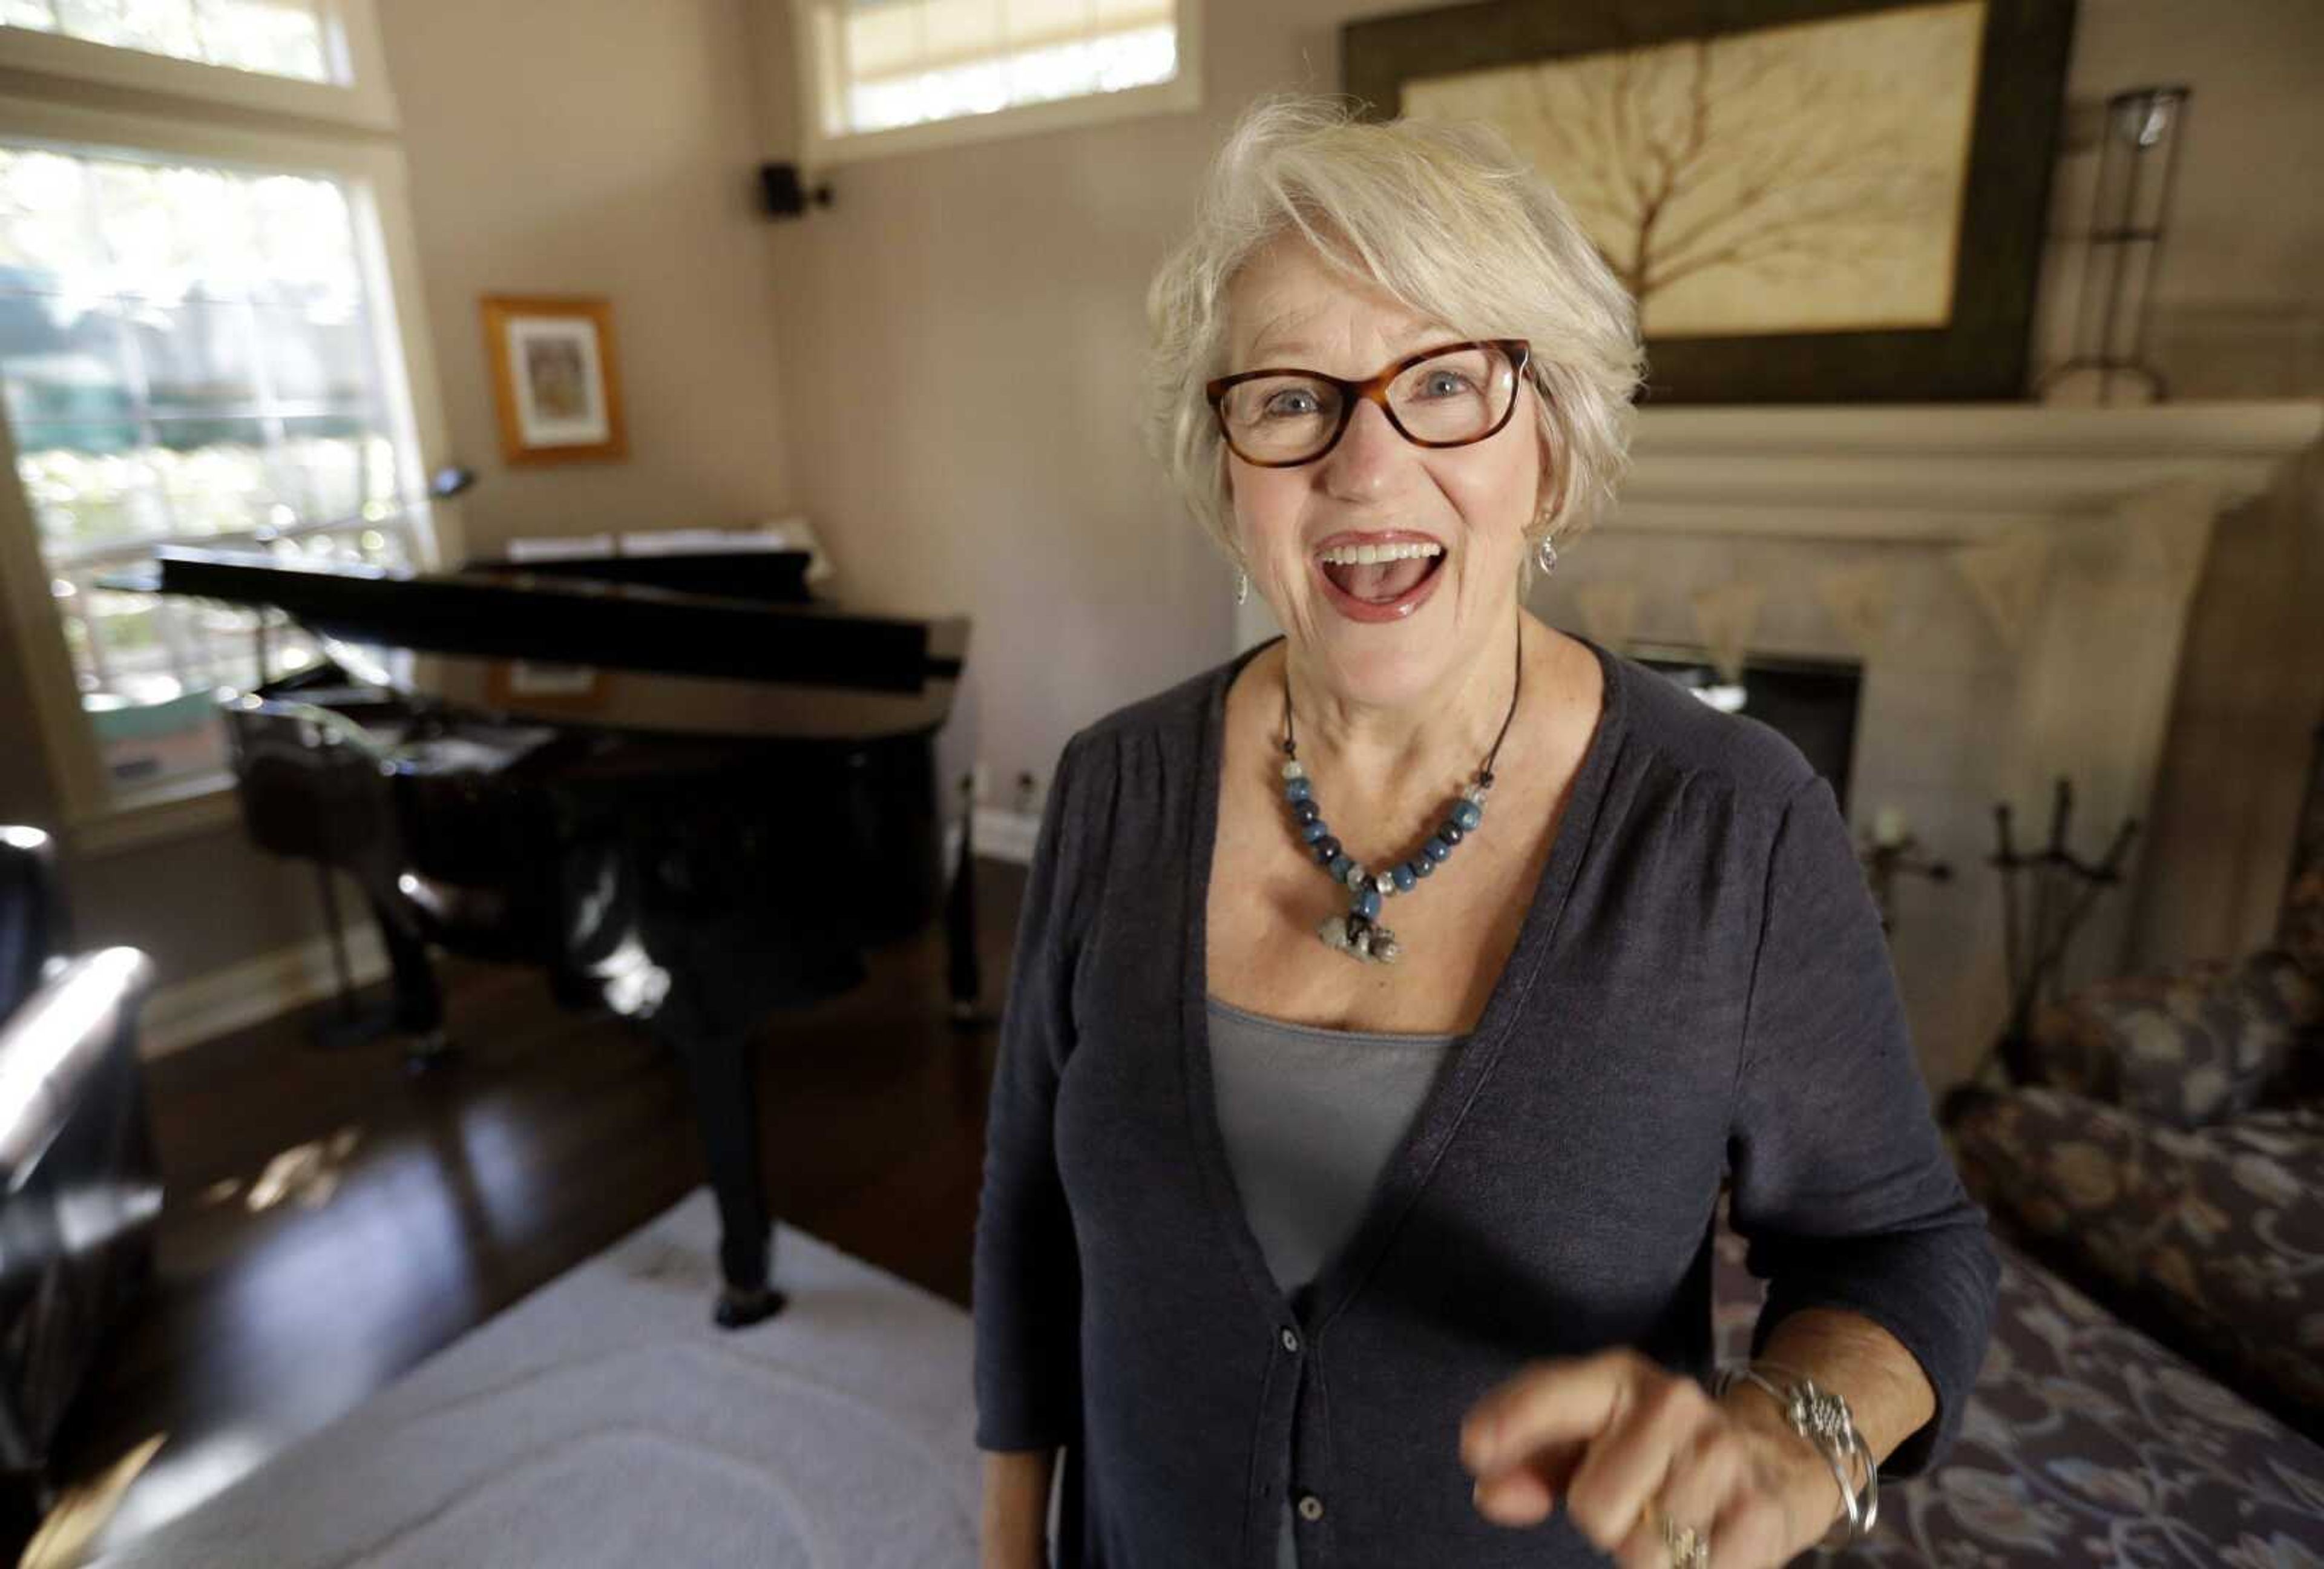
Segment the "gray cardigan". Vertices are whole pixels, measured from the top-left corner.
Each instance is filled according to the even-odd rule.
[[[1913,1352],[1937,1391],[1937,1416],[1891,1454],[1884,1480],[1923,1472],[1951,1445],[1989,1334],[1999,1273],[1984,1220],[1947,1159],[1914,1057],[1884,937],[1831,789],[1786,738],[1757,721],[1713,711],[1664,678],[1585,640],[1605,667],[1605,706],[1516,946],[1475,1029],[1433,1086],[1349,1240],[1293,1300],[1277,1289],[1243,1214],[1219,1136],[1205,1035],[1204,920],[1226,688],[1250,653],[1093,725],[1068,742],[1054,780],[1026,894],[990,1107],[973,1281],[978,1446],[992,1451],[1065,1447],[1058,1563],[1111,1569],[1271,1565],[1282,1500],[1297,1500],[1304,1565],[1551,1565],[1605,1561],[1560,1511],[1526,1531],[1497,1527],[1476,1513],[1456,1446],[1462,1414],[1526,1361],[1627,1344],[1700,1380],[1711,1371],[1711,1226],[1722,1174],[1753,1274],[1772,1281],[1752,1347],[1788,1312],[1831,1304],[1878,1321]]]

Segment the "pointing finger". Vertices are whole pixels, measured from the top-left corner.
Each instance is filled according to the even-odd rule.
[[[1548,1444],[1590,1440],[1610,1426],[1622,1409],[1634,1372],[1635,1352],[1621,1349],[1581,1359],[1557,1360],[1533,1364],[1484,1397],[1463,1421],[1461,1445],[1462,1463],[1480,1476],[1504,1467]]]

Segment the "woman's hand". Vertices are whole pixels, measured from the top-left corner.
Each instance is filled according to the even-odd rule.
[[[1711,1569],[1760,1569],[1784,1564],[1824,1534],[1843,1508],[1837,1482],[1821,1454],[1788,1426],[1773,1401],[1748,1384],[1717,1402],[1700,1386],[1627,1347],[1587,1357],[1535,1362],[1478,1401],[1462,1421],[1462,1462],[1477,1477],[1476,1505],[1487,1518],[1512,1527],[1538,1524],[1561,1497],[1573,1526],[1628,1569],[1670,1569],[1675,1560],[1654,1510],[1710,1539]]]

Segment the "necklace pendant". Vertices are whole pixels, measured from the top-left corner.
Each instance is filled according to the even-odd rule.
[[[1353,957],[1364,956],[1356,954],[1348,928],[1349,923],[1345,916],[1335,915],[1325,918],[1316,928],[1316,936],[1327,946]]]
[[[1316,928],[1318,938],[1330,947],[1362,963],[1393,964],[1400,956],[1401,947],[1393,932],[1357,914],[1328,916]]]

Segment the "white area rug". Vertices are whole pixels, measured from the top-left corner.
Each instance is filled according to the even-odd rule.
[[[715,1277],[715,1209],[707,1188],[476,1329],[346,1417],[104,1564],[284,1569],[335,1564],[418,1569],[420,1565],[748,1565],[805,1569],[931,1569],[975,1564],[980,1460],[973,1445],[972,1323],[960,1308],[785,1226],[775,1241],[776,1280],[791,1300],[777,1319],[733,1333],[709,1323]]]

